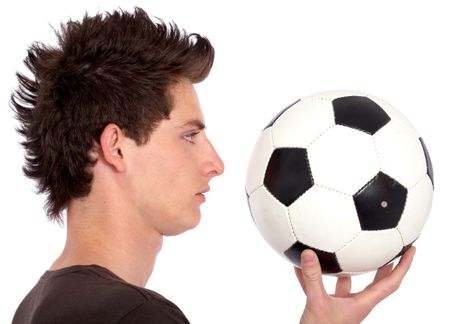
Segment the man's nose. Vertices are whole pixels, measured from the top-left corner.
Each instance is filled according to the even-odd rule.
[[[224,163],[211,143],[209,143],[208,162],[206,168],[206,173],[210,178],[223,174],[224,170]]]

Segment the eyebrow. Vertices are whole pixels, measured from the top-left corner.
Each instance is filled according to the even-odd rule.
[[[194,120],[190,120],[183,124],[179,126],[180,128],[191,127],[196,127],[200,130],[206,129],[206,127],[204,123],[200,120],[196,119]]]

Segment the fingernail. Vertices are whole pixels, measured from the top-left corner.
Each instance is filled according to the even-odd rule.
[[[314,253],[312,251],[306,250],[302,253],[301,258],[301,262],[303,266],[308,266],[313,264],[316,262],[316,258]]]

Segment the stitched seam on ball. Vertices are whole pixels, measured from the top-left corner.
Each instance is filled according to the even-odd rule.
[[[290,229],[292,234],[294,238],[297,242],[299,241],[294,231],[291,219],[290,212],[288,207],[286,207],[287,212],[287,216]]]
[[[379,172],[383,171],[381,169],[381,160],[378,149],[375,139],[373,136],[371,136],[373,144],[374,144],[375,151],[377,158],[378,165],[379,171]]]
[[[401,222],[404,215],[405,210],[407,205],[408,205],[409,199],[409,195],[410,197],[409,190],[406,195],[405,203],[404,203],[399,222],[398,222],[396,227],[395,228],[398,232],[398,226],[400,222]],[[402,240],[402,241],[404,247],[404,243],[403,236],[401,236]],[[399,234],[401,235],[401,233]]]
[[[395,228],[399,234],[402,241],[402,246],[405,246],[405,241],[402,234],[398,228],[398,227]]]
[[[354,272],[348,271],[344,271],[338,274],[341,275],[360,275],[368,273],[369,271]]]
[[[353,242],[363,231],[362,230],[356,234],[352,239],[347,242],[340,248],[335,251],[335,253],[337,253]]]
[[[411,187],[407,188],[408,191],[414,188],[422,182],[428,175],[426,172],[425,175],[417,182],[413,185]],[[405,204],[406,206],[406,201]]]
[[[307,145],[306,149],[309,149],[311,145],[321,137],[332,128],[336,126],[336,124],[335,124],[333,125],[332,125],[327,128],[323,131],[317,136]]]
[[[292,234],[295,240],[298,241],[298,239],[294,231],[290,215],[289,208],[280,202],[270,191],[266,189],[267,193],[276,201],[281,204],[286,211],[287,218],[288,220],[288,224]]]
[[[263,178],[262,179],[263,183],[255,189],[249,194],[249,198],[250,196],[250,195],[262,186],[264,186],[264,180],[266,176],[267,171],[267,167],[270,160],[270,155],[269,157],[265,164],[266,164],[264,170]],[[273,138],[272,125],[268,130],[270,133],[270,142],[272,149],[272,154],[275,147]],[[269,193],[271,192],[267,190]]]
[[[273,150],[276,149],[274,140],[273,135],[273,131],[272,133],[273,124],[269,129],[270,134],[271,144]]]
[[[343,192],[340,191],[333,188],[328,187],[317,183],[314,183],[314,185],[322,188],[326,190],[334,192],[345,195],[346,196],[353,197],[353,195]]]
[[[250,198],[252,194],[265,185],[263,184],[260,185],[253,190],[249,193],[247,193],[249,197]]]

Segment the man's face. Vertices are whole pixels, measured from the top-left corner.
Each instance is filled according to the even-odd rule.
[[[200,206],[205,200],[204,193],[209,190],[208,180],[223,173],[224,166],[222,161],[209,141],[204,130],[204,119],[196,92],[190,81],[182,80],[170,89],[173,102],[173,107],[169,120],[163,119],[158,126],[152,133],[148,142],[144,145],[134,147],[131,157],[130,173],[131,198],[140,215],[144,217],[143,221],[164,235],[173,235],[181,233],[196,226],[200,220]]]

